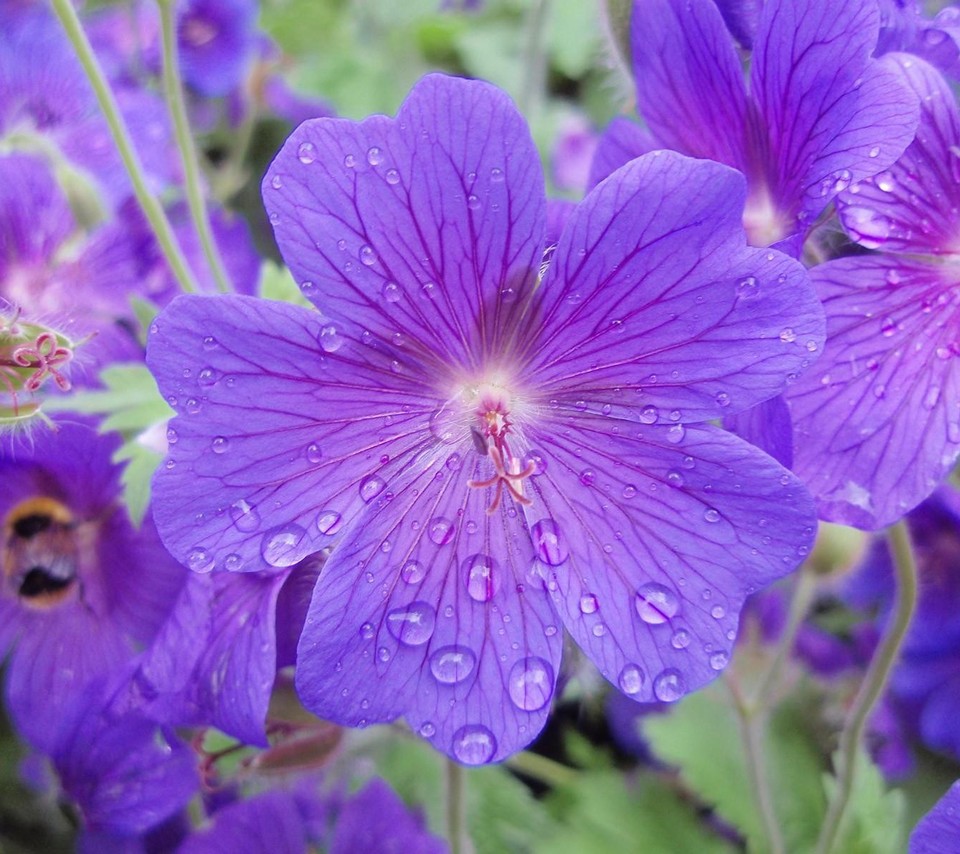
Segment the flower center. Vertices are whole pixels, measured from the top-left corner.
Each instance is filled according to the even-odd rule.
[[[8,584],[24,604],[39,610],[47,610],[65,601],[76,586],[78,558],[77,525],[69,509],[59,501],[43,496],[22,501],[10,511],[4,521],[3,532],[2,570]]]

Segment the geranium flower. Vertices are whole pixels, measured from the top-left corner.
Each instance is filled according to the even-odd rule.
[[[822,344],[822,315],[802,266],[779,252],[747,248],[741,224],[744,180],[730,168],[666,152],[637,160],[604,182],[571,215],[540,282],[546,214],[542,171],[528,129],[507,96],[486,84],[430,75],[416,86],[396,118],[306,121],[288,140],[264,178],[265,205],[291,272],[323,314],[245,297],[179,297],[152,325],[147,360],[175,410],[169,457],[155,480],[156,520],[169,549],[195,571],[283,568],[328,545],[334,548],[318,581],[299,646],[296,683],[306,705],[321,716],[354,726],[402,717],[441,750],[468,764],[499,760],[530,742],[543,725],[553,696],[565,627],[609,680],[634,699],[672,701],[713,678],[725,666],[745,595],[797,566],[813,539],[814,519],[808,494],[791,474],[759,451],[708,422],[776,394]]]

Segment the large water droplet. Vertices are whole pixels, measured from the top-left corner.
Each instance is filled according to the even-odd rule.
[[[383,152],[379,147],[373,146],[367,150],[367,160],[370,165],[379,165],[383,160]]]
[[[686,692],[685,680],[679,671],[673,668],[667,668],[654,679],[653,687],[656,698],[662,702],[674,702],[680,699]]]
[[[342,517],[340,513],[332,510],[323,510],[317,515],[316,522],[316,526],[319,532],[324,535],[331,536],[337,533],[342,526]]]
[[[496,752],[497,742],[492,732],[483,725],[475,724],[470,724],[460,728],[453,736],[452,745],[453,754],[457,760],[466,765],[479,765],[489,762]]]
[[[310,553],[310,541],[304,528],[295,524],[291,524],[270,531],[265,534],[261,543],[261,555],[268,564],[275,567],[288,567],[296,564]]]
[[[408,584],[417,584],[422,581],[426,573],[423,564],[415,560],[408,560],[401,569],[401,577],[404,582]]]
[[[662,624],[673,618],[679,610],[679,599],[673,591],[663,585],[656,583],[649,583],[642,586],[637,590],[635,598],[635,607],[638,614],[643,621],[652,625]]]
[[[343,338],[338,332],[335,326],[328,325],[321,328],[317,340],[322,349],[327,353],[333,353],[339,350],[342,346],[344,342]]]
[[[446,545],[452,541],[455,535],[456,529],[454,522],[447,518],[443,517],[435,517],[429,523],[427,532],[429,538],[435,545],[440,546]]]
[[[383,492],[386,487],[386,483],[383,479],[376,475],[370,475],[360,482],[359,489],[359,494],[364,502],[369,503]]]
[[[234,503],[230,509],[230,516],[233,523],[238,530],[247,533],[255,531],[261,526],[261,519],[255,505],[250,504],[245,500],[241,499]]]
[[[455,414],[450,408],[441,407],[430,416],[429,427],[432,435],[443,444],[451,444],[457,441],[458,435],[463,435],[462,431],[458,429],[459,425]]]
[[[476,602],[488,602],[496,593],[500,586],[501,577],[497,563],[491,556],[484,554],[475,554],[465,559],[462,565],[463,578],[469,595]]]
[[[436,618],[436,612],[428,603],[421,601],[416,601],[405,607],[392,610],[387,615],[386,619],[389,632],[399,641],[410,646],[419,646],[427,642],[433,634]]]
[[[441,647],[430,656],[430,669],[432,674],[437,681],[448,685],[456,684],[462,682],[473,672],[476,661],[475,654],[467,647],[456,645]]]
[[[636,664],[627,664],[621,671],[618,677],[618,683],[620,688],[625,694],[632,695],[639,693],[642,687],[644,679],[643,671]]]
[[[530,533],[537,556],[546,564],[552,566],[557,566],[566,561],[569,555],[569,548],[565,536],[554,519],[550,518],[545,518],[538,521],[531,526]]]
[[[554,690],[554,675],[552,666],[546,661],[538,657],[532,656],[522,659],[513,665],[508,678],[508,692],[511,700],[519,709],[532,712],[541,709],[549,702]]]

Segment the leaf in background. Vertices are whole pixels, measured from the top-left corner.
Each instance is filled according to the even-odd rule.
[[[265,260],[261,265],[258,287],[258,295],[262,298],[280,301],[313,309],[314,307],[303,295],[293,278],[288,268],[279,265],[269,260]]]
[[[115,464],[125,464],[121,477],[123,499],[134,526],[140,527],[149,504],[151,491],[151,480],[154,472],[163,459],[163,454],[135,439],[126,442],[117,450],[112,459]]]
[[[862,750],[858,755],[854,783],[839,840],[834,849],[849,854],[898,854],[906,849],[906,838],[904,818],[906,801],[903,792],[888,788],[878,768]],[[827,795],[831,797],[836,785],[835,778],[826,775],[824,782]]]
[[[599,19],[595,5],[591,3],[568,3],[551,3],[549,10],[546,38],[552,66],[567,77],[573,79],[580,78],[590,70],[599,52],[601,35],[599,27]]]

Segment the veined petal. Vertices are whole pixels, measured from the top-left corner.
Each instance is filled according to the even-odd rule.
[[[688,155],[714,160],[747,172],[747,98],[742,69],[730,36],[715,2],[708,0],[644,0],[635,4],[632,17],[631,40],[639,109],[659,143]]]
[[[793,434],[790,410],[781,394],[746,411],[724,419],[723,426],[735,434],[758,447],[788,469],[793,467]]]
[[[824,336],[822,311],[801,265],[775,250],[745,247],[741,215],[745,190],[743,177],[726,166],[687,158],[671,152],[655,152],[629,163],[596,188],[571,216],[542,285],[542,307],[529,336],[534,354],[529,372],[539,392],[556,407],[586,409],[646,423],[706,420],[747,408],[774,395],[816,356]]]
[[[768,182],[776,206],[811,223],[832,198],[853,182],[886,169],[894,163],[914,137],[917,120],[916,98],[904,83],[897,69],[885,61],[869,59],[878,39],[879,17],[875,0],[854,0],[840,4],[811,0],[791,2],[769,2],[763,5],[751,68],[751,91],[766,125],[770,146]]]
[[[493,473],[489,458],[477,456],[472,445],[455,449],[445,464],[422,470],[383,511],[371,510],[332,553],[318,581],[298,651],[297,686],[305,705],[320,716],[352,727],[404,716],[413,729],[440,750],[467,765],[501,760],[530,742],[542,728],[552,703],[563,637],[548,598],[528,573],[534,557],[531,537],[512,497],[504,493],[495,512],[487,513],[496,489],[467,486],[467,480],[483,481]]]
[[[956,291],[960,273],[955,266],[935,266],[888,256],[857,256],[825,263],[811,271],[827,312],[828,342],[817,368],[786,392],[794,422],[795,469],[819,502],[821,518],[867,529],[882,528],[900,518],[932,492],[954,463],[960,450],[960,372],[957,361],[960,350],[960,303]]]
[[[679,431],[654,425],[615,432],[607,419],[586,416],[573,423],[553,421],[534,434],[544,463],[542,476],[534,479],[533,505],[525,510],[538,550],[540,572],[569,632],[609,680],[637,701],[672,701],[712,679],[726,666],[735,637],[744,597],[796,568],[812,544],[815,528],[814,505],[800,481],[756,448],[709,424]]]
[[[863,246],[891,251],[939,254],[960,251],[960,114],[953,91],[941,75],[931,66],[919,59],[905,54],[892,54],[889,61],[898,63],[920,102],[920,120],[915,139],[899,160],[888,169],[853,186],[838,198],[838,212],[847,231]]]
[[[506,319],[523,308],[536,277],[542,251],[545,216],[544,181],[536,151],[524,121],[508,97],[488,84],[430,75],[415,86],[394,120],[378,116],[359,123],[332,118],[305,122],[290,136],[264,178],[263,195],[282,253],[304,293],[332,318],[349,322],[387,341],[398,332],[415,341],[429,364],[475,366],[477,358],[500,351],[512,324]]]
[[[353,335],[315,313],[292,306],[240,296],[223,297],[180,297],[153,324],[147,358],[165,397],[178,413],[168,429],[169,455],[154,479],[155,517],[163,541],[178,560],[199,572],[216,568],[250,571],[289,567],[332,543],[332,537],[369,503],[385,502],[412,455],[422,451],[429,456],[440,443],[430,431],[430,417],[437,405],[409,368],[402,342],[393,350],[379,342]]]

